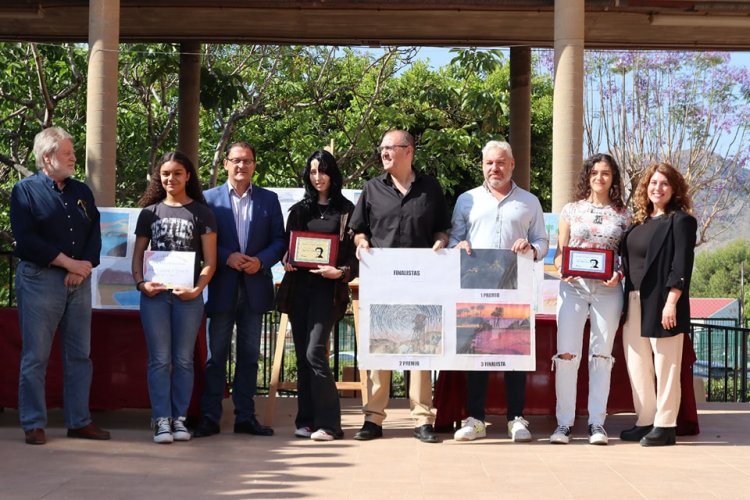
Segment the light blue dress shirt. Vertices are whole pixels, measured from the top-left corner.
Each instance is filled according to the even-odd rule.
[[[536,260],[544,259],[549,247],[549,241],[544,222],[544,217],[541,205],[536,196],[520,188],[513,182],[509,194],[499,202],[488,189],[485,184],[461,194],[457,200],[452,217],[452,228],[450,234],[449,247],[455,247],[460,241],[468,240],[472,248],[483,249],[510,249],[517,239],[527,239],[536,251]]]
[[[253,206],[252,199],[252,185],[240,196],[228,180],[227,185],[228,185],[234,218],[241,251],[245,253],[249,236],[249,231],[252,219],[252,210]]]

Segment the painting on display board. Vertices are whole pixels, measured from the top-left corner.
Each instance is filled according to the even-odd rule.
[[[102,248],[100,254],[100,264],[92,270],[92,307],[96,309],[139,309],[140,293],[136,290],[131,271],[131,264],[135,237],[134,233],[137,220],[140,209],[100,207],[100,223],[102,239]]]
[[[430,249],[373,249],[363,255],[360,265],[359,313],[360,337],[359,364],[364,369],[535,370],[534,312],[536,308],[538,270],[529,253],[518,255],[508,250],[473,250],[471,255],[456,249],[434,251]]]
[[[545,257],[540,284],[538,291],[538,306],[537,313],[541,314],[556,315],[556,309],[560,280],[560,275],[554,264],[554,258],[558,244],[559,230],[559,214],[553,213],[544,213],[545,226],[549,239],[549,249]]]

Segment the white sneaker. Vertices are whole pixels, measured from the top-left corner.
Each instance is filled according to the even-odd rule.
[[[331,441],[335,439],[334,435],[323,429],[318,429],[310,435],[310,438],[315,441]]]
[[[559,425],[550,437],[550,444],[568,444],[570,440],[571,428],[563,425]]]
[[[486,437],[486,426],[484,422],[473,417],[469,417],[461,428],[454,433],[454,440],[459,441],[472,441],[476,439]]]
[[[174,438],[172,432],[171,423],[169,418],[160,418],[156,420],[153,426],[154,428],[154,433],[153,442],[160,444],[168,444],[173,442]]]
[[[598,424],[590,424],[589,427],[589,443],[595,445],[608,445],[608,437],[606,431],[602,425]]]
[[[313,433],[313,429],[310,427],[305,426],[307,427],[301,427],[296,429],[294,433],[295,438],[296,437],[305,438],[310,438]]]
[[[513,420],[508,422],[508,434],[513,442],[529,442],[532,438],[530,431],[528,430],[529,422],[522,417],[518,416]]]
[[[189,441],[192,437],[190,433],[184,423],[187,417],[180,417],[172,420],[172,428],[171,428],[174,441]]]

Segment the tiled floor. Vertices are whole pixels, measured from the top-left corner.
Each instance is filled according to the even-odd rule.
[[[750,405],[701,405],[700,412],[701,436],[678,438],[678,446],[648,449],[616,439],[619,431],[633,424],[633,415],[611,415],[606,424],[612,438],[608,447],[589,446],[585,438],[585,419],[578,419],[572,444],[551,446],[547,438],[555,426],[551,417],[530,417],[534,440],[531,444],[513,444],[504,436],[504,418],[491,416],[487,439],[459,444],[446,434],[441,444],[423,444],[411,437],[411,423],[405,401],[393,401],[383,439],[363,443],[350,439],[362,423],[356,399],[343,399],[345,440],[324,443],[292,438],[295,399],[281,399],[276,411],[275,436],[267,438],[231,434],[231,414],[221,423],[225,432],[217,436],[169,445],[152,444],[147,410],[127,410],[95,414],[95,421],[113,432],[112,442],[94,442],[66,438],[60,410],[51,411],[47,446],[26,446],[14,409],[0,413],[0,443],[3,458],[0,464],[0,499],[43,499],[225,498],[427,499],[570,498],[675,498],[750,498]],[[260,415],[264,400],[259,398]]]

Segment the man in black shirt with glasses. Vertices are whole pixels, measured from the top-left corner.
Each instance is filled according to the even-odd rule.
[[[390,130],[384,134],[379,149],[385,173],[367,182],[358,201],[350,223],[350,228],[354,231],[358,257],[370,248],[430,248],[437,250],[447,247],[450,213],[440,185],[435,178],[415,170],[412,166],[415,152],[415,143],[411,134],[402,130]],[[412,416],[415,420],[414,436],[422,442],[435,443],[439,441],[433,427],[435,416],[432,410],[432,391],[430,371],[412,371],[410,375],[409,397]],[[368,392],[368,401],[363,408],[365,419],[364,425],[353,437],[358,440],[371,440],[382,436],[382,423],[386,416],[385,410],[390,394],[390,371],[372,370],[369,375]]]

